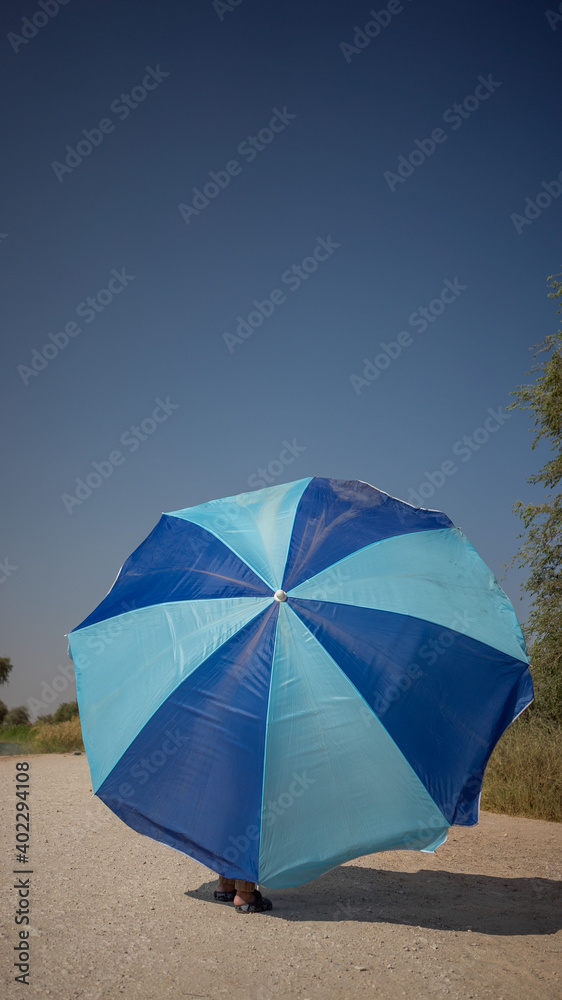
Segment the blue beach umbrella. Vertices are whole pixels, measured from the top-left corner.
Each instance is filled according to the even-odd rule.
[[[531,702],[533,693],[523,637],[511,603],[469,541],[444,513],[416,508],[362,482],[310,478],[167,513],[125,563],[107,597],[68,637],[76,672],[81,721],[94,792],[131,828],[177,849],[230,878],[244,878],[275,888],[301,884],[352,858],[378,851],[400,849],[435,850],[446,838],[450,825],[477,823],[482,778],[490,753],[505,729]]]

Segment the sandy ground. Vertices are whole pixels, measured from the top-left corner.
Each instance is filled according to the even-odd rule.
[[[269,892],[275,907],[270,914],[244,916],[213,900],[214,876],[197,862],[131,831],[92,795],[86,757],[69,755],[31,756],[31,876],[15,876],[15,764],[19,757],[0,758],[2,888],[1,892],[0,995],[13,998],[52,996],[53,1000],[112,1000],[121,995],[136,1000],[184,997],[315,1000],[361,998],[441,997],[504,1000],[553,1000],[561,996],[560,985],[562,827],[556,824],[484,813],[478,828],[456,828],[434,856],[409,851],[378,854],[353,861],[302,887]],[[17,943],[15,879],[31,877],[30,986],[14,983],[14,947]]]

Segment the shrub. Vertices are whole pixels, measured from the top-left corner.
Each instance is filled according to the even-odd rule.
[[[56,710],[52,719],[56,723],[69,721],[76,716],[78,716],[79,712],[77,701],[72,702],[62,703]]]
[[[4,725],[9,726],[30,725],[30,720],[28,711],[25,706],[18,706],[8,711],[4,718]]]
[[[3,723],[6,716],[8,712],[8,708],[4,702],[0,700],[0,725]]]
[[[32,752],[34,748],[32,733],[32,727],[29,725],[3,726],[0,730],[0,742],[19,743],[23,752]]]
[[[58,723],[41,723],[33,727],[32,734],[37,749],[41,752],[66,752],[76,750],[84,750],[79,716],[76,716],[70,720]]]
[[[562,821],[562,727],[555,723],[549,723],[530,713],[526,712],[506,731],[493,752],[484,777],[481,808],[494,812],[553,821]]]

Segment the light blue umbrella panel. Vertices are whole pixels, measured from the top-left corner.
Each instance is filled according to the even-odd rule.
[[[95,793],[131,828],[179,850],[228,877],[249,879],[273,888],[305,883],[347,860],[378,851],[399,849],[434,850],[445,840],[451,824],[476,824],[483,776],[490,754],[505,729],[532,700],[533,692],[523,637],[512,605],[472,545],[442,512],[415,508],[362,482],[310,478],[163,514],[155,529],[124,564],[109,594],[70,635],[84,740]]]

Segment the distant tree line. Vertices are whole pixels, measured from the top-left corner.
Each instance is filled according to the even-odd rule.
[[[7,727],[30,724],[30,719],[28,709],[24,706],[19,706],[12,709],[8,709],[4,702],[0,700],[0,725]],[[79,711],[77,701],[62,703],[53,714],[44,715],[38,716],[36,723],[55,723],[68,721],[80,714]]]
[[[4,702],[0,699],[0,724],[6,728],[16,726],[30,724],[29,712],[26,706],[19,706],[9,709]],[[39,716],[36,721],[40,723],[55,723],[68,721],[79,714],[77,701],[62,703],[53,714]],[[7,683],[13,666],[9,657],[0,657],[0,685]]]

